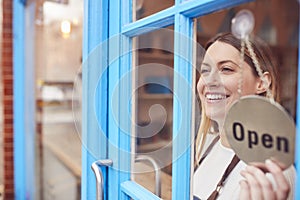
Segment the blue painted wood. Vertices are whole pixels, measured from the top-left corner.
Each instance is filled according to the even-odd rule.
[[[295,191],[295,199],[300,199],[300,179],[299,175],[300,169],[300,77],[299,79],[300,75],[300,51],[298,51],[298,72],[297,91],[297,101],[296,120],[296,132],[295,157],[295,164],[297,173]],[[298,38],[300,38],[300,21],[299,22],[298,27],[299,32],[298,33]],[[298,49],[300,46],[300,39],[298,39]],[[299,21],[300,20],[300,15],[299,17]]]
[[[123,34],[129,37],[133,37],[139,35],[144,34],[148,32],[156,30],[160,28],[166,27],[173,24],[174,20],[175,6],[168,8],[153,15],[143,18],[139,20],[126,25],[122,27],[122,34]]]
[[[109,169],[108,198],[111,199],[128,199],[127,196],[122,195],[120,188],[120,183],[130,179],[130,165],[131,161],[130,144],[130,137],[131,115],[129,106],[131,90],[131,55],[129,52],[131,49],[130,39],[121,35],[120,32],[122,24],[121,15],[124,16],[123,23],[130,20],[130,16],[125,17],[120,8],[121,8],[121,1],[117,0],[113,1],[110,1],[109,40],[109,85],[108,114],[109,141],[108,150],[109,156],[114,162],[113,167]],[[128,11],[126,15],[129,15]]]
[[[131,39],[127,37],[123,36],[121,39],[121,55],[123,55],[121,58],[120,73],[120,77],[119,81],[120,91],[119,97],[120,97],[120,129],[119,160],[120,164],[120,180],[119,184],[125,181],[130,180],[131,168],[131,159],[133,158],[131,150],[131,137],[132,133],[131,128],[131,121],[132,117],[131,106],[131,102],[132,94],[131,96],[132,86],[132,69],[131,71],[132,64],[131,60],[133,55],[130,53],[132,45],[131,43]],[[122,199],[128,199],[124,195]],[[121,189],[119,192],[121,198]]]
[[[178,7],[179,12],[187,17],[194,18],[204,15],[223,9],[235,6],[239,4],[249,2],[254,0],[200,0],[202,1],[195,0],[191,0],[183,3],[178,6],[179,8]]]
[[[144,199],[151,200],[160,200],[160,198],[155,195],[148,190],[143,187],[135,182],[133,181],[127,181],[122,183],[121,184],[121,190],[130,197],[134,200],[146,200]]]
[[[175,6],[177,6],[181,3],[185,1],[188,1],[186,0],[175,0]]]
[[[239,4],[249,2],[254,0],[200,0],[202,1],[196,0],[192,0],[180,2],[180,0],[176,1],[176,5],[172,7],[168,8],[157,13],[141,19],[132,23],[125,25],[122,29],[122,33],[128,36],[128,37],[132,37],[152,31],[174,24],[174,19],[175,14],[179,13],[184,15],[190,18],[194,18],[220,10],[226,8],[238,5]]]
[[[175,52],[174,59],[174,90],[173,111],[173,135],[172,182],[172,199],[190,199],[190,188],[191,166],[191,146],[192,120],[192,102],[193,81],[192,54],[193,44],[192,40],[193,28],[193,24],[191,19],[179,14],[175,15],[174,52]]]
[[[82,84],[83,91],[82,102],[82,176],[81,199],[96,199],[96,190],[95,177],[91,169],[91,166],[94,161],[107,158],[107,148],[106,144],[107,138],[107,90],[108,85],[107,60],[108,51],[107,53],[108,23],[108,0],[91,0],[87,1],[84,1],[84,19],[83,52],[82,75],[83,80]],[[106,180],[107,174],[107,169],[102,169],[104,180]],[[105,189],[104,194],[106,198],[107,193]]]
[[[108,5],[109,1],[107,0],[87,0],[89,1],[84,1],[84,14],[83,45],[83,61],[85,61],[88,57],[92,50],[99,46],[100,43],[102,43],[107,40],[108,36]]]
[[[109,48],[109,71],[108,104],[108,131],[109,135],[108,148],[108,157],[113,160],[113,166],[108,171],[109,175],[108,186],[108,199],[118,199],[120,198],[119,194],[120,174],[119,150],[120,130],[119,131],[120,114],[119,109],[120,111],[120,86],[118,85],[120,77],[120,39],[121,15],[120,0],[111,0],[109,6],[109,38],[108,42]]]
[[[24,88],[25,76],[25,56],[24,52],[25,46],[25,20],[24,22],[25,10],[24,5],[18,0],[13,0],[13,32],[14,36],[13,41],[13,67],[14,75],[13,73],[14,85],[13,84],[14,96],[13,106],[14,114],[14,171],[14,179],[15,199],[25,199],[26,195],[26,157],[25,150],[26,146],[25,141],[25,123],[24,125],[25,117],[25,92]]]
[[[126,25],[132,22],[133,12],[132,7],[133,9],[133,4],[132,0],[124,0],[122,1],[121,2],[122,6],[121,4],[122,9],[121,12],[122,12],[121,14],[122,26]]]
[[[13,72],[14,84],[13,86],[14,94],[13,98],[14,116],[14,177],[15,199],[34,199],[35,197],[35,172],[35,166],[34,162],[35,156],[35,94],[34,90],[35,86],[34,75],[34,38],[35,17],[35,3],[33,2],[27,5],[26,9],[21,1],[14,0],[13,5]]]
[[[26,5],[27,1],[28,0],[18,0],[25,6]]]

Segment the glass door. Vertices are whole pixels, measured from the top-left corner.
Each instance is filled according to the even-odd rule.
[[[197,42],[201,42],[207,32],[199,33],[205,25],[201,17],[196,24],[195,18],[228,9],[249,1],[237,0],[207,0],[203,1],[191,0],[178,0],[165,2],[161,7],[153,5],[148,1],[114,0],[109,2],[97,0],[86,2],[85,22],[89,25],[85,30],[86,34],[85,38],[83,74],[83,139],[85,146],[83,150],[83,179],[82,194],[84,199],[94,198],[97,193],[107,199],[191,199],[194,151],[193,143],[196,124],[197,101],[195,93],[196,69]],[[104,178],[97,183],[90,168],[94,162]],[[220,22],[218,26],[212,27],[216,31],[223,27]],[[96,17],[91,13],[99,11],[104,11]],[[99,186],[102,180],[104,187]],[[151,6],[156,8],[148,11]],[[98,29],[103,26],[103,30]]]

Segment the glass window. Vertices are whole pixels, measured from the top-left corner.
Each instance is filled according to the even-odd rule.
[[[266,42],[270,48],[274,56],[273,60],[277,61],[277,67],[279,75],[279,79],[278,82],[280,99],[279,103],[290,113],[292,117],[296,118],[297,89],[298,52],[298,41],[299,6],[297,1],[281,1],[279,0],[263,1],[258,0],[253,2],[244,4],[196,18],[198,19],[196,25],[197,33],[197,42],[204,47],[209,40],[217,34],[223,32],[231,32],[231,22],[235,15],[241,10],[246,9],[252,12],[254,16],[255,22],[254,28],[251,37],[255,36]],[[194,172],[194,184],[193,193],[202,198],[206,195],[208,196],[212,193],[205,194],[205,192],[198,192],[197,186],[202,184],[209,185],[212,183],[206,182],[196,181],[208,176],[202,173]],[[208,132],[213,132],[218,131],[217,126],[218,125],[212,124]],[[201,59],[197,58],[197,67],[200,67],[201,63]],[[205,149],[210,143],[208,142],[204,148]],[[212,186],[211,192],[215,189]],[[201,70],[201,74],[206,72]],[[205,154],[205,150],[201,152]],[[199,79],[199,74],[198,76],[197,82]],[[218,153],[212,155],[219,155]]]
[[[134,111],[135,125],[134,132],[135,136],[132,142],[135,150],[133,174],[133,179],[146,188],[164,199],[171,199],[172,173],[172,130],[173,94],[172,95],[173,86],[173,27],[156,31],[134,38],[136,45],[136,49],[134,55],[134,75],[135,79],[134,86],[135,98]],[[152,170],[157,166],[161,173],[160,178],[162,187],[155,185],[155,174]]]
[[[38,147],[36,157],[38,169],[38,177],[36,182],[38,199],[80,199],[81,188],[81,142],[80,137],[81,131],[80,127],[81,123],[80,112],[81,107],[80,78],[80,72],[82,49],[82,34],[83,0],[68,0],[66,1],[38,1],[36,8],[37,12],[35,21],[36,25],[36,44],[35,58],[36,70],[35,74],[36,78],[37,126],[37,143]]]
[[[243,9],[248,9],[253,13],[255,20],[255,26],[252,34],[259,37],[266,42],[271,48],[273,54],[277,58],[280,82],[280,94],[281,104],[290,112],[293,117],[295,117],[296,107],[297,67],[298,59],[297,55],[298,43],[298,16],[299,10],[297,1],[292,1],[284,2],[277,0],[273,0],[269,2],[265,1],[256,1],[208,15],[197,18],[197,40],[203,47],[208,39],[218,33],[231,31],[231,20],[237,12]]]
[[[133,17],[133,21],[138,20],[153,14],[158,12],[162,10],[170,7],[173,6],[175,1],[173,0],[165,0],[161,1],[157,0],[133,0]]]

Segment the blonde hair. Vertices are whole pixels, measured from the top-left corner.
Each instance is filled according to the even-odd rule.
[[[201,158],[201,154],[203,149],[204,144],[206,140],[206,135],[208,134],[210,126],[211,126],[211,119],[209,119],[206,115],[204,110],[204,106],[201,105],[202,109],[201,118],[201,120],[197,135],[195,143],[196,145],[195,153],[196,151],[195,160],[196,166],[198,166]]]

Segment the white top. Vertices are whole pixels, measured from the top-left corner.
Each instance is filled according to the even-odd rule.
[[[206,157],[198,168],[194,174],[193,183],[193,192],[195,196],[202,200],[207,199],[210,195],[215,189],[217,184],[220,180],[223,174],[227,167],[230,163],[234,155],[234,153],[232,149],[224,147],[219,140],[214,146],[211,151]],[[226,200],[230,199],[233,200],[239,198],[239,194],[240,188],[239,183],[243,178],[240,173],[246,166],[246,162],[240,161],[235,167],[229,175],[225,181],[225,183],[221,190],[219,194],[218,199],[222,199]],[[294,191],[295,181],[294,179],[296,175],[295,168],[291,165],[284,173],[291,186],[291,191],[288,199],[294,199]],[[273,181],[275,187],[275,183],[271,176],[267,176]],[[209,144],[212,138],[208,138],[208,142]],[[212,137],[210,133],[208,136]]]

